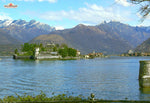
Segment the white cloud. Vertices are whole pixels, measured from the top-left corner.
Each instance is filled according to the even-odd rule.
[[[55,26],[56,30],[64,30],[64,27],[60,26]]]
[[[130,4],[131,3],[127,2],[127,0],[115,0],[115,2],[123,6],[130,6]]]
[[[8,14],[1,12],[0,13],[0,20],[4,20],[7,19],[12,20],[12,18],[8,16]]]
[[[95,4],[92,5],[86,4],[86,7],[83,8],[79,8],[79,9],[75,11],[76,10],[64,11],[59,11],[53,12],[51,11],[39,14],[38,13],[38,17],[46,20],[51,20],[60,21],[64,19],[68,19],[77,21],[81,23],[92,24],[96,24],[100,23],[105,20],[108,21],[114,20],[123,22],[124,21],[129,21],[129,12],[125,12],[121,11],[121,13],[119,9],[108,7],[110,8],[105,8],[101,6],[99,6]]]

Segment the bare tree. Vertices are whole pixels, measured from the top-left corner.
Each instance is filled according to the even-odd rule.
[[[141,18],[142,21],[149,15],[150,11],[150,0],[130,0],[130,2],[134,3],[132,4],[138,4],[142,6],[140,8],[139,11],[142,16],[142,20]]]

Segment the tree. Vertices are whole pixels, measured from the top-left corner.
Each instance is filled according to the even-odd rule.
[[[62,45],[61,43],[61,47],[65,48],[69,48],[68,47],[67,45],[63,43]]]
[[[58,53],[59,51],[59,53],[63,58],[67,56],[68,54],[68,53],[67,49],[59,49]]]
[[[25,45],[21,45],[21,51],[26,53],[23,54],[26,55],[34,55],[35,51],[35,48],[41,46],[42,48],[42,45],[33,44],[25,43],[23,44]]]
[[[142,21],[147,17],[150,12],[150,0],[129,0],[134,4],[140,4],[141,6],[140,10],[139,11],[142,16]]]
[[[18,49],[15,49],[14,53],[15,51],[15,54],[18,54]]]
[[[53,47],[53,51],[56,52],[57,51],[57,47],[55,47],[57,46]]]
[[[56,44],[56,47],[59,48],[59,44]]]
[[[77,52],[78,51],[72,48],[68,48],[68,56],[71,56],[76,57]]]

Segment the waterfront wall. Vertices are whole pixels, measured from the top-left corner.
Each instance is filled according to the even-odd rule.
[[[139,83],[140,87],[150,87],[150,61],[140,61],[140,65],[139,76]]]
[[[13,55],[13,59],[34,59],[34,57],[32,56],[21,56]]]
[[[61,59],[62,57],[61,56],[57,56],[47,55],[38,55],[34,57],[32,56],[17,56],[15,53],[13,56],[13,59]]]
[[[45,55],[38,55],[40,56],[36,56],[35,59],[57,59],[61,58],[61,56],[57,56]]]
[[[34,56],[17,56],[15,53],[13,56],[13,59],[39,59],[37,60],[46,59],[55,59],[60,60],[58,59],[63,60],[76,59],[81,59],[81,57],[68,57],[62,58],[62,56],[58,55],[45,55],[41,54]]]

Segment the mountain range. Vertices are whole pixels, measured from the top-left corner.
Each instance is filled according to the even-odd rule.
[[[134,49],[135,52],[140,52],[141,53],[142,52],[146,53],[150,53],[150,38],[148,39]]]
[[[34,20],[32,20],[28,22],[24,20],[0,20],[0,28],[5,31],[12,37],[23,43],[27,42],[38,36],[43,34],[47,34],[52,31],[56,29],[55,28],[50,26],[47,24],[41,23]]]
[[[0,45],[17,44],[26,43],[24,42],[35,43],[48,43],[52,42],[60,44],[64,43],[69,45],[69,46],[74,48],[80,50],[82,54],[86,54],[94,51],[97,52],[102,52],[105,54],[120,54],[125,52],[129,50],[130,49],[134,49],[145,41],[144,43],[149,44],[150,44],[150,42],[147,42],[146,41],[146,40],[150,41],[150,27],[137,27],[139,26],[134,27],[129,25],[114,21],[106,22],[104,22],[98,25],[94,26],[89,26],[81,24],[69,29],[60,30],[56,30],[55,27],[52,27],[46,24],[44,24],[34,20],[32,20],[28,22],[24,20],[0,20]],[[143,45],[139,48],[143,49]],[[148,51],[150,52],[150,48]],[[148,46],[144,47],[147,48]]]
[[[2,45],[15,44],[20,44],[22,42],[20,42],[16,39],[9,35],[8,32],[5,31],[0,28],[0,44]]]
[[[150,27],[133,27],[129,25],[114,21],[112,21],[107,23],[105,22],[95,26],[88,26],[81,24],[78,25],[73,28],[69,29],[52,31],[47,35],[42,35],[38,37],[37,37],[30,41],[32,43],[36,43],[38,42],[43,43],[47,41],[48,42],[62,43],[66,43],[70,46],[74,48],[78,49],[84,54],[89,53],[94,51],[97,52],[102,52],[105,54],[120,54],[125,52],[129,50],[129,49],[133,49],[144,41],[148,39],[150,36]],[[57,35],[59,37],[54,39],[54,37],[52,37]]]

